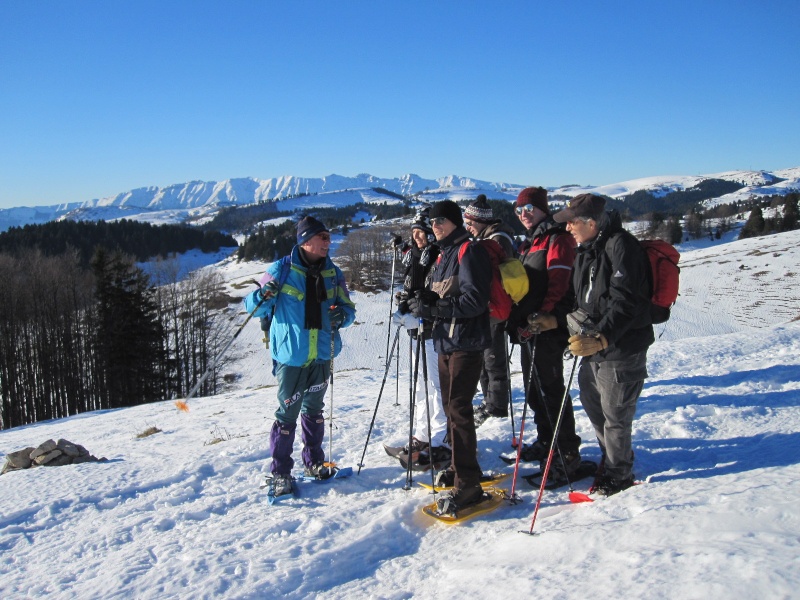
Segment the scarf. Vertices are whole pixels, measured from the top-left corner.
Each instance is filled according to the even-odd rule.
[[[305,329],[322,329],[322,323],[321,310],[323,301],[327,301],[327,292],[324,282],[324,278],[321,274],[321,270],[325,265],[325,258],[320,259],[312,263],[304,251],[300,248],[300,254],[302,261],[306,267],[305,321],[304,326]]]

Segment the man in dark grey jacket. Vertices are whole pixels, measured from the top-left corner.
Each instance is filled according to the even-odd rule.
[[[582,194],[569,201],[566,208],[554,215],[554,221],[566,224],[578,245],[573,277],[577,308],[567,319],[574,324],[569,348],[573,355],[583,357],[578,376],[581,402],[594,427],[603,455],[604,470],[595,487],[596,493],[610,496],[634,484],[632,440],[632,427],[637,401],[647,376],[646,359],[647,349],[654,341],[650,310],[651,286],[648,259],[634,236],[622,228],[620,216],[616,211],[606,212],[604,198],[590,194]]]
[[[477,442],[472,403],[477,387],[483,360],[483,352],[491,343],[488,307],[492,268],[488,252],[478,244],[470,242],[468,232],[464,229],[461,211],[455,202],[446,200],[435,203],[430,212],[430,221],[440,249],[440,256],[434,268],[430,291],[409,300],[409,307],[414,316],[433,321],[432,335],[437,353],[443,406],[447,415],[452,457],[453,491],[441,497],[437,503],[441,513],[453,513],[459,509],[481,501],[483,493],[480,483],[482,473],[477,457]]]

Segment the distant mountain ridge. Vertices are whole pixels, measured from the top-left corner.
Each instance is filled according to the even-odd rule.
[[[235,178],[217,182],[193,181],[159,188],[155,186],[139,188],[101,199],[42,207],[19,207],[0,210],[0,232],[14,226],[42,223],[60,219],[93,220],[111,220],[127,218],[158,223],[196,222],[210,218],[223,207],[240,206],[261,202],[276,202],[281,210],[297,207],[309,208],[313,206],[388,201],[389,197],[375,194],[373,190],[380,189],[403,195],[416,194],[433,201],[447,197],[457,200],[472,199],[482,192],[492,198],[513,200],[525,185],[501,182],[492,182],[452,175],[436,179],[426,179],[414,174],[408,174],[398,178],[379,178],[366,173],[350,177],[333,175],[317,178],[287,176],[268,179]],[[620,198],[640,190],[648,190],[656,196],[687,189],[706,179],[725,179],[742,183],[745,187],[737,192],[714,200],[711,204],[729,202],[743,198],[800,191],[800,167],[775,171],[731,171],[712,175],[648,177],[603,186],[582,186],[574,185],[548,188],[551,194],[571,196],[591,192]],[[302,196],[303,202],[288,202]]]

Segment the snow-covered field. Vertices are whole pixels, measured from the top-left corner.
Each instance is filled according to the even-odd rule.
[[[127,409],[87,414],[0,432],[0,454],[64,437],[110,461],[13,472],[0,477],[0,598],[336,598],[486,597],[579,598],[613,596],[623,598],[796,598],[800,579],[800,512],[796,507],[800,489],[800,331],[797,272],[800,261],[800,231],[683,251],[682,297],[649,356],[650,377],[641,398],[634,429],[637,474],[645,483],[618,495],[589,504],[570,505],[565,491],[546,492],[533,536],[527,535],[537,492],[521,480],[518,489],[525,501],[459,527],[430,523],[419,512],[432,497],[423,489],[403,490],[405,474],[382,450],[382,442],[400,444],[408,434],[408,346],[402,336],[399,382],[390,370],[361,474],[326,484],[302,483],[302,497],[270,506],[260,485],[270,462],[267,437],[277,399],[258,325],[251,322],[238,340],[222,372],[240,375],[230,389],[217,397],[192,399],[189,413],[178,412],[170,401]],[[358,464],[384,375],[389,295],[354,294],[358,323],[344,332],[346,349],[337,362],[332,397],[335,426],[331,454],[342,466]],[[496,455],[510,450],[510,420],[493,419],[479,429],[480,462],[484,470],[511,471]],[[264,265],[223,262],[215,266],[240,296]],[[586,458],[600,455],[573,384],[577,422]],[[516,351],[511,365],[518,426],[522,403],[522,380]],[[246,316],[234,309],[230,325],[232,333]],[[139,439],[135,436],[151,426],[162,432]]]

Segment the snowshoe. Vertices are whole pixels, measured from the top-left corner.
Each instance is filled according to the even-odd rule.
[[[434,481],[436,492],[452,489],[454,482],[454,472],[449,470],[439,471]],[[497,474],[487,473],[481,476],[480,482],[482,489],[487,490],[495,486],[510,475],[506,473],[499,473]],[[428,482],[416,481],[421,486],[430,490],[434,487]]]
[[[450,449],[443,446],[436,446],[432,448],[432,453],[426,450],[412,454],[411,470],[418,472],[428,471],[432,468],[431,461],[431,453],[433,460],[433,468],[439,471],[448,468],[450,464],[452,453]],[[398,456],[403,469],[408,469],[408,465],[409,455],[404,453]]]
[[[402,454],[408,454],[409,445],[395,447],[384,444],[384,448],[387,454],[394,458],[398,458]],[[417,452],[428,449],[428,443],[413,438],[411,447],[413,452]]]

